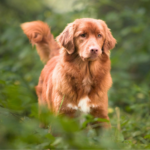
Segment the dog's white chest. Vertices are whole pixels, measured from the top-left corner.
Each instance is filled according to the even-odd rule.
[[[78,104],[79,111],[80,109],[82,112],[89,113],[90,111],[90,103],[89,105],[90,101],[90,100],[88,96],[85,97],[81,99],[80,100]]]
[[[85,113],[89,113],[90,111],[90,109],[93,105],[90,104],[91,101],[88,96],[85,97],[80,99],[78,105],[76,105],[76,106],[71,104],[70,102],[67,106],[72,109],[79,110]]]

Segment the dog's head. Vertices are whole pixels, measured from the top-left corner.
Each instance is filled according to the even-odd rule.
[[[57,37],[57,41],[65,48],[68,54],[72,54],[76,52],[82,59],[82,60],[91,61],[95,60],[101,56],[102,54],[106,54],[108,55],[110,49],[113,49],[116,43],[116,41],[112,35],[109,28],[107,26],[105,22],[101,20],[92,19],[88,18],[84,18],[82,19],[78,19],[68,25],[61,34]]]

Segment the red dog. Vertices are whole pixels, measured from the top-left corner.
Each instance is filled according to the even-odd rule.
[[[47,105],[50,110],[56,113],[58,113],[61,103],[63,103],[59,112],[71,117],[74,117],[76,111],[79,110],[86,113],[89,113],[95,117],[103,118],[109,120],[108,113],[108,98],[107,93],[112,84],[112,81],[110,73],[111,65],[109,55],[109,50],[114,48],[116,41],[113,37],[109,29],[103,20],[99,20],[87,18],[82,19],[78,19],[68,25],[64,30],[57,38],[58,44],[54,39],[50,32],[48,25],[40,21],[36,21],[22,24],[21,26],[24,32],[28,37],[32,44],[36,44],[37,49],[40,56],[43,61],[48,61],[41,73],[38,84],[36,87],[36,92],[38,96],[39,105]],[[104,128],[110,125],[104,124]]]

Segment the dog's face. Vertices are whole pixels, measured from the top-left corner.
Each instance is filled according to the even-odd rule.
[[[83,21],[79,23],[74,34],[74,37],[75,47],[79,55],[83,60],[87,60],[91,61],[97,59],[102,53],[102,49],[104,41],[105,36],[104,32],[103,27],[97,20],[92,20],[92,22],[88,20],[83,20]]]
[[[64,30],[57,38],[58,42],[65,48],[68,53],[69,54],[73,54],[75,51],[81,57],[83,61],[93,61],[99,58],[102,54],[103,53],[108,54],[110,49],[114,48],[116,41],[113,37],[110,31],[104,21],[100,20],[92,19],[88,18],[84,18],[82,19],[78,19],[76,20],[72,23],[67,26]]]

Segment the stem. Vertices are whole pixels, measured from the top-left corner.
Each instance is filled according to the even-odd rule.
[[[120,110],[117,106],[115,109],[116,110],[117,118],[117,127],[119,131],[121,130],[120,121]]]
[[[64,95],[61,102],[59,109],[57,114],[59,114],[61,108],[65,97],[65,95]]]

